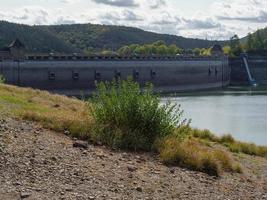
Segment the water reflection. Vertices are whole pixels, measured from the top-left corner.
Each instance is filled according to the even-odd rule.
[[[249,95],[245,94],[239,95],[228,95],[222,95],[194,96],[170,97],[171,101],[179,103],[185,111],[185,118],[192,118],[192,126],[198,128],[210,130],[218,135],[229,133],[233,135],[237,139],[248,142],[253,142],[262,145],[267,145],[267,95]],[[166,98],[162,98],[162,101],[166,101]]]

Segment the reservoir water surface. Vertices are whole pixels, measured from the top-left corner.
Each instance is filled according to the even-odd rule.
[[[224,92],[219,94],[199,95],[180,96],[164,98],[162,98],[163,103],[168,99],[181,105],[184,112],[184,117],[192,120],[191,126],[197,128],[204,129],[208,129],[216,134],[216,135],[231,134],[237,139],[242,141],[255,143],[259,145],[267,145],[267,92],[254,92],[236,91],[234,92]]]

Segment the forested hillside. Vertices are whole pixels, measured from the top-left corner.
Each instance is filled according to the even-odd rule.
[[[128,27],[118,26],[97,25],[87,24],[76,24],[74,25],[67,25],[45,26],[45,28],[59,37],[66,42],[71,44],[81,49],[85,49],[89,47],[96,49],[100,49],[105,48],[114,50],[126,45],[137,44],[149,44],[160,40],[165,42],[168,45],[174,44],[180,48],[186,49],[199,48],[207,48],[218,42],[205,40],[184,38],[185,37],[164,34],[160,34],[144,31],[140,29]]]
[[[34,52],[50,52],[54,51],[61,52],[70,52],[77,51],[79,50],[74,47],[58,38],[57,35],[54,34],[48,31],[41,27],[37,26],[31,26],[11,23],[3,21],[0,21],[0,48],[10,44],[14,39],[18,38],[25,44],[27,51]]]
[[[155,42],[160,40],[165,42],[168,45],[175,44],[177,47],[185,49],[202,48],[207,48],[218,42],[205,40],[184,38],[185,37],[164,34],[160,34],[144,31],[140,29],[128,27],[86,24],[61,25],[41,26],[31,26],[0,21],[0,48],[8,44],[17,37],[26,45],[28,51],[35,52],[62,52],[97,51],[105,49],[116,50],[125,45],[138,44],[146,44]]]
[[[256,31],[256,32],[252,34],[248,34],[248,35],[245,39],[244,37],[244,41],[246,41],[246,46],[247,50],[267,50],[267,28],[263,29],[261,29]]]

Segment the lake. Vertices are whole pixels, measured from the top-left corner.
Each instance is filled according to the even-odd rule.
[[[261,145],[267,145],[267,91],[228,90],[217,93],[199,93],[193,95],[191,94],[185,95],[187,94],[178,95],[174,97],[162,98],[163,103],[168,99],[181,105],[184,112],[184,117],[192,119],[191,127],[203,129],[208,129],[218,135],[228,134],[229,133],[239,140],[247,142],[252,142]]]

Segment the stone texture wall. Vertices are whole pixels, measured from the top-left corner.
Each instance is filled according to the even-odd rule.
[[[256,56],[252,57],[249,57],[249,64],[251,71],[251,73],[253,77],[259,85],[267,85],[267,57],[263,57]]]
[[[126,79],[129,76],[133,76],[139,83],[143,85],[148,82],[152,82],[157,90],[163,92],[169,92],[218,88],[228,85],[230,80],[230,70],[227,57],[218,58],[202,59],[198,58],[174,60],[162,60],[158,61],[148,60],[131,60],[119,61],[109,60],[67,61],[49,61],[27,60],[18,62],[8,61],[4,61],[0,62],[0,73],[5,76],[7,83],[13,84],[25,87],[30,87],[69,94],[73,95],[82,93],[90,93],[95,87],[95,81],[110,81],[116,78]]]
[[[252,77],[256,80],[257,84],[262,85],[267,85],[267,57],[257,56],[248,56],[248,62],[250,69]],[[229,59],[229,64],[231,68],[231,85],[248,85],[248,75],[246,71],[245,66],[241,58],[233,58]]]
[[[247,74],[245,66],[242,59],[240,58],[230,58],[229,60],[229,64],[231,68],[231,78],[230,85],[248,85],[248,74]]]

